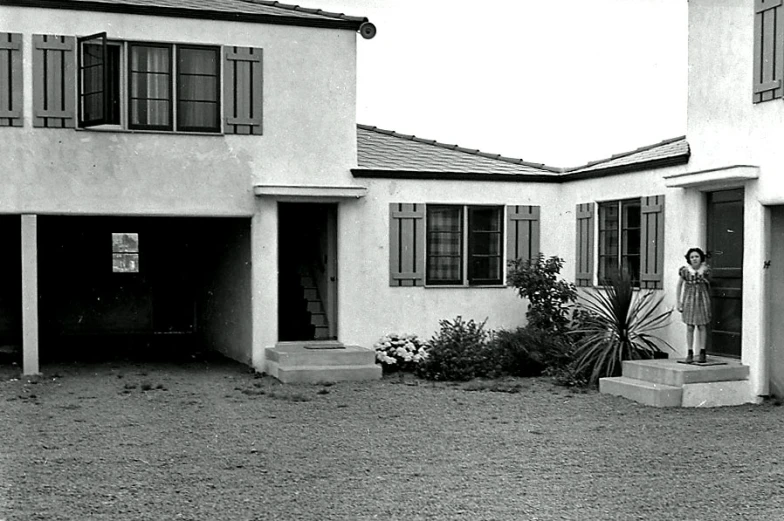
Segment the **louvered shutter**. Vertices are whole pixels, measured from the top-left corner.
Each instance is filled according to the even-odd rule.
[[[754,66],[753,99],[755,103],[766,101],[782,97],[782,79],[784,75],[784,19],[782,19],[782,0],[755,0],[754,45]]]
[[[578,286],[591,286],[593,282],[594,231],[594,203],[585,203],[576,205],[576,263],[575,284]]]
[[[224,82],[224,116],[225,120],[224,133],[229,134],[246,134],[261,135],[262,131],[263,76],[262,72],[263,62],[263,53],[261,48],[233,47],[225,47]]]
[[[515,205],[507,207],[507,246],[506,257],[507,263],[519,259],[527,260],[537,257],[540,251],[540,206]]]
[[[75,121],[74,101],[75,97],[75,70],[74,57],[75,37],[45,35],[33,35],[33,58],[34,76],[33,80],[34,96],[34,114],[33,127],[62,128],[73,128]]]
[[[664,244],[664,195],[643,197],[641,201],[641,265],[640,272],[641,288],[654,289],[661,289],[663,280]]]
[[[392,203],[390,207],[390,286],[420,286],[424,285],[425,265],[425,233],[424,228],[425,204]]]
[[[22,97],[23,90],[22,75],[22,38],[20,33],[6,33],[0,32],[0,126],[14,126],[19,127],[23,126]]]

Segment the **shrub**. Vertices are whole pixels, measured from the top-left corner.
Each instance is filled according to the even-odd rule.
[[[417,375],[429,380],[442,380],[465,381],[487,373],[487,346],[488,332],[484,330],[486,320],[478,324],[472,320],[466,322],[459,316],[452,321],[446,320],[439,321],[440,331],[434,335],[428,343],[427,357],[417,365]]]
[[[377,342],[374,345],[376,356],[376,361],[380,363],[385,371],[413,371],[420,362],[427,358],[427,345],[415,335],[411,334],[397,334],[393,333],[384,336]]]
[[[528,310],[526,314],[528,325],[541,330],[550,331],[564,332],[569,322],[569,316],[571,305],[576,301],[577,291],[573,284],[558,278],[563,265],[563,259],[553,256],[546,259],[541,252],[535,259],[519,259],[511,261],[508,277],[508,282],[517,289],[519,296],[528,300]]]
[[[621,360],[651,358],[662,352],[660,344],[672,349],[668,343],[653,333],[666,325],[673,310],[658,311],[664,296],[657,296],[652,290],[640,291],[636,296],[630,274],[625,270],[611,274],[608,285],[594,293],[587,294],[585,301],[580,303],[581,308],[580,325],[572,332],[580,339],[576,342],[574,371],[579,374],[589,374],[589,382],[594,385],[602,376],[615,376],[620,372]]]
[[[488,347],[489,353],[487,357],[491,372],[498,374],[514,376],[539,376],[548,368],[557,368],[566,365],[570,360],[570,343],[561,335],[555,335],[551,332],[528,326],[523,328],[496,331]]]

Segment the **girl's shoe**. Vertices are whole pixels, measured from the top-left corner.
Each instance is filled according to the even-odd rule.
[[[698,362],[701,363],[705,363],[707,362],[707,358],[705,350],[704,349],[700,351]]]
[[[685,360],[685,363],[690,364],[694,362],[693,350],[688,350],[687,356]]]

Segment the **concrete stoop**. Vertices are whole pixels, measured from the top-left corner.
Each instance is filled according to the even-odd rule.
[[[624,361],[622,367],[622,377],[600,378],[600,392],[623,397],[651,406],[662,407],[708,407],[740,405],[754,402],[749,381],[749,368],[736,360],[714,357],[710,357],[708,361],[719,361],[725,363],[720,365],[689,365],[680,363],[674,359],[667,359]]]
[[[375,363],[375,351],[358,346],[347,346],[335,341],[311,341],[307,342],[284,342],[266,350],[266,372],[284,383],[325,383],[330,382],[376,380],[381,378],[382,374],[381,366]]]

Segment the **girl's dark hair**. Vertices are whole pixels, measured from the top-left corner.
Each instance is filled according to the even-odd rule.
[[[699,254],[700,256],[701,262],[705,262],[706,258],[706,256],[705,252],[701,249],[697,247],[693,247],[695,248],[691,248],[687,251],[685,255],[685,259],[689,262],[689,258],[692,253],[695,252]]]

